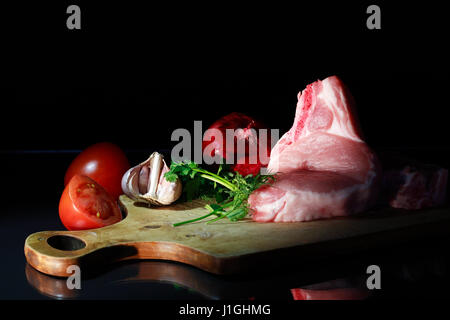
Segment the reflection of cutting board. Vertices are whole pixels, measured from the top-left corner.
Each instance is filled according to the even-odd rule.
[[[45,273],[60,276],[68,276],[66,270],[69,265],[78,265],[84,270],[123,259],[161,259],[183,262],[216,274],[229,274],[245,272],[256,268],[260,271],[296,261],[300,261],[342,253],[349,253],[431,234],[450,232],[450,211],[448,207],[424,211],[410,212],[386,208],[374,210],[358,216],[299,223],[256,223],[249,219],[236,222],[231,222],[225,219],[209,225],[200,222],[174,227],[173,223],[198,217],[206,213],[203,202],[197,201],[167,207],[149,208],[145,206],[136,206],[127,196],[121,196],[120,201],[128,215],[124,220],[114,225],[98,229],[79,231],[45,231],[32,234],[25,241],[25,254],[28,261],[35,268]]]

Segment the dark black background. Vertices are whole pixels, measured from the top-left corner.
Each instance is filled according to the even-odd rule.
[[[447,32],[442,8],[438,5],[418,6],[411,3],[379,3],[382,8],[382,30],[366,29],[366,8],[371,2],[311,3],[294,6],[255,3],[250,6],[227,2],[187,4],[143,5],[119,3],[80,3],[82,10],[82,30],[69,31],[65,26],[65,4],[36,4],[17,8],[13,19],[6,19],[4,52],[6,99],[2,113],[1,150],[34,149],[80,149],[98,141],[109,140],[127,148],[170,148],[170,134],[176,128],[192,128],[194,120],[204,120],[205,127],[221,116],[233,111],[240,111],[265,121],[272,128],[279,128],[283,134],[292,124],[297,93],[313,81],[335,74],[342,78],[356,98],[363,129],[371,146],[446,146],[446,99],[448,72],[446,41]]]
[[[214,120],[233,111],[240,111],[265,121],[270,128],[279,128],[282,134],[292,126],[298,92],[311,82],[335,74],[342,78],[354,95],[362,127],[368,143],[377,151],[393,150],[448,167],[448,80],[449,76],[446,17],[441,2],[418,4],[400,1],[324,2],[298,2],[295,6],[275,3],[187,2],[170,2],[146,5],[127,2],[74,2],[1,4],[1,97],[0,156],[3,183],[0,192],[3,203],[1,222],[2,249],[8,257],[1,274],[9,274],[1,297],[19,299],[40,297],[25,280],[25,259],[22,252],[24,239],[30,233],[47,229],[64,229],[58,220],[57,207],[66,168],[79,151],[96,142],[111,141],[122,147],[133,164],[142,161],[151,151],[171,149],[170,135],[175,128],[193,128],[193,120],[203,120],[205,128]],[[71,3],[79,4],[82,11],[82,30],[69,31],[66,27],[66,7]],[[374,2],[382,9],[382,30],[366,29],[366,7]],[[409,289],[408,298],[416,290],[426,297],[423,290],[446,293],[437,282],[429,284],[426,277],[423,285]],[[173,295],[173,290],[157,288],[165,298]],[[117,290],[106,298],[127,298]],[[183,292],[182,297],[197,297]],[[140,296],[139,288],[133,297]]]

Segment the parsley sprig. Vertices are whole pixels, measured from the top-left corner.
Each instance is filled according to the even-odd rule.
[[[247,202],[248,198],[253,191],[262,186],[273,182],[275,178],[273,175],[248,175],[244,177],[237,172],[231,172],[226,165],[220,165],[216,174],[201,168],[195,163],[191,161],[186,162],[172,162],[170,169],[165,175],[166,180],[173,182],[180,178],[183,185],[183,192],[187,201],[197,198],[201,198],[207,200],[215,200],[215,203],[210,203],[205,206],[209,213],[200,217],[174,224],[174,226],[177,226],[202,220],[215,215],[217,217],[206,222],[208,224],[227,217],[231,221],[236,221],[245,218],[249,212],[249,207]]]

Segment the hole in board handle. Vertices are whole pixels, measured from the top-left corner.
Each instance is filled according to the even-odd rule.
[[[47,243],[52,247],[56,249],[67,251],[73,251],[85,248],[86,246],[85,242],[77,238],[71,236],[63,235],[54,235],[56,236],[52,236],[47,239]]]

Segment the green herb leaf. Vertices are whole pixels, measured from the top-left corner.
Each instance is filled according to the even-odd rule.
[[[247,200],[251,193],[258,188],[264,185],[273,183],[276,177],[272,175],[261,176],[259,173],[257,176],[248,175],[244,177],[237,172],[230,171],[229,166],[221,164],[216,174],[199,167],[194,161],[176,163],[172,162],[170,169],[165,175],[166,180],[173,182],[180,178],[183,185],[183,189],[184,199],[188,201],[199,198],[211,200],[215,200],[216,203],[212,203],[206,206],[210,213],[199,218],[175,224],[180,225],[201,220],[214,214],[218,217],[207,222],[211,223],[227,217],[231,221],[236,221],[245,218],[249,211]]]

